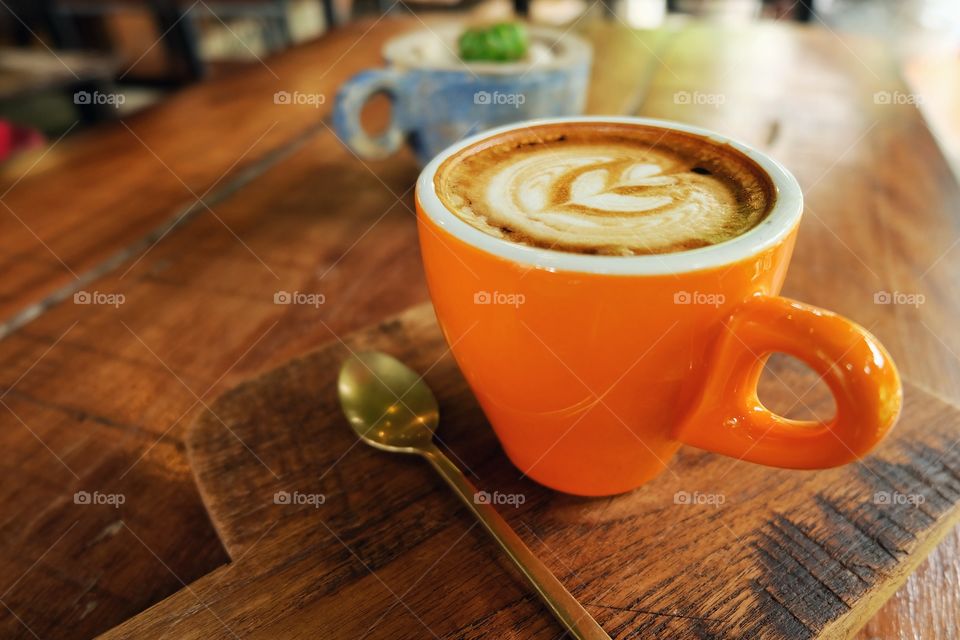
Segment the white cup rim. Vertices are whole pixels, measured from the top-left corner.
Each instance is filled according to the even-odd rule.
[[[722,267],[761,253],[783,241],[799,221],[803,208],[803,198],[798,182],[782,165],[757,149],[707,129],[666,120],[634,117],[576,116],[531,120],[490,129],[465,139],[447,148],[427,164],[419,176],[416,187],[416,196],[425,215],[442,229],[471,246],[509,261],[544,270],[619,275],[658,275],[684,273]],[[445,160],[465,148],[485,139],[513,130],[557,123],[604,123],[645,125],[694,134],[715,142],[732,146],[758,164],[772,180],[775,191],[774,207],[760,224],[735,238],[710,246],[673,253],[625,256],[586,255],[521,245],[489,235],[463,221],[443,204],[436,193],[434,175]]]
[[[550,44],[555,57],[549,60],[533,62],[526,60],[511,62],[464,62],[454,55],[459,35],[463,32],[465,24],[458,22],[449,22],[421,28],[397,35],[387,41],[382,48],[382,56],[392,67],[400,69],[420,69],[434,71],[455,71],[481,76],[516,77],[588,64],[592,57],[592,47],[589,42],[574,34],[547,27],[532,25],[526,27],[531,38],[538,38]],[[450,59],[434,60],[417,60],[411,51],[418,45],[435,40],[441,42],[443,47],[450,55]]]

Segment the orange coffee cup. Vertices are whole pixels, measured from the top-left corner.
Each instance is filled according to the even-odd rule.
[[[671,122],[635,118],[583,117],[531,121],[489,131],[451,146],[428,164],[418,179],[416,197],[420,245],[429,289],[441,328],[455,358],[510,460],[526,475],[553,489],[580,495],[608,495],[632,490],[660,473],[681,443],[764,465],[800,469],[828,468],[861,458],[891,429],[901,409],[902,391],[898,373],[885,348],[861,326],[830,312],[779,296],[794,245],[803,205],[799,184],[781,165],[755,149],[705,130]],[[762,223],[738,237],[716,245],[677,253],[624,257],[567,253],[520,245],[488,235],[464,222],[444,206],[435,192],[435,173],[444,160],[473,144],[513,129],[555,123],[633,123],[682,131],[733,146],[755,161],[770,177],[777,191],[774,206]],[[804,361],[826,382],[835,398],[836,416],[825,422],[791,420],[770,412],[757,398],[757,382],[769,354],[783,352]]]

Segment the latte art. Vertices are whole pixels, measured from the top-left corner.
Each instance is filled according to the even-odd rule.
[[[772,186],[759,168],[739,152],[695,136],[634,125],[608,125],[602,129],[573,124],[573,131],[558,132],[549,126],[537,130],[515,131],[493,145],[480,143],[447,161],[438,172],[436,186],[442,201],[463,220],[490,235],[533,246],[573,252],[630,255],[671,252],[715,244],[737,236],[756,225],[766,215],[772,203]]]

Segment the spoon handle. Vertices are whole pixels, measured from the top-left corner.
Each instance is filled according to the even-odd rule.
[[[539,560],[490,503],[476,501],[477,490],[458,467],[433,444],[423,455],[456,493],[527,579],[556,618],[576,640],[611,640],[609,636],[545,565]]]

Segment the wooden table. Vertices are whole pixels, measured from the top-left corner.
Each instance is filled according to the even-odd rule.
[[[921,109],[954,171],[960,177],[960,56],[955,52],[934,52],[916,56],[905,61],[904,77],[914,94],[920,98]]]
[[[384,20],[354,24],[231,76],[185,90],[163,105],[116,125],[86,130],[5,168],[0,180],[0,315],[5,336],[0,342],[0,448],[4,451],[0,489],[0,637],[87,637],[105,631],[229,561],[197,495],[183,447],[184,428],[213,397],[239,381],[313,347],[427,298],[416,243],[411,190],[418,169],[408,152],[382,162],[362,162],[339,144],[325,120],[336,88],[348,75],[377,63],[380,42],[419,23]],[[907,91],[881,43],[841,38],[827,30],[776,24],[720,29],[686,22],[655,33],[633,32],[614,22],[577,25],[596,45],[596,65],[588,108],[593,113],[631,113],[694,122],[743,139],[779,157],[798,177],[809,201],[785,294],[835,309],[860,321],[883,339],[907,377],[950,400],[960,400],[959,284],[960,190],[917,109],[909,104],[880,104],[876,91]],[[960,536],[955,531],[864,629],[861,638],[951,638],[960,620]],[[321,108],[273,103],[279,90],[323,93],[328,99]],[[324,293],[323,307],[273,304],[280,290]],[[872,303],[877,290],[924,294],[919,307]],[[123,505],[75,503],[77,491],[123,497]],[[78,291],[115,305],[75,303]]]

